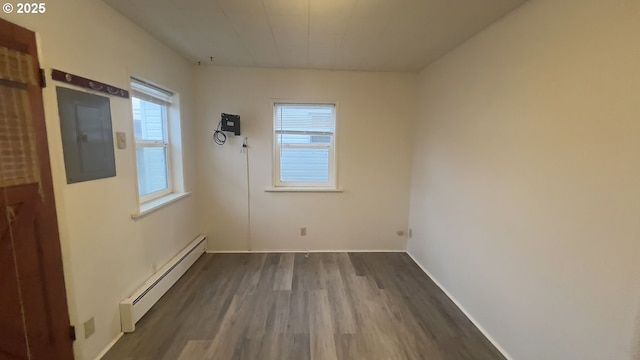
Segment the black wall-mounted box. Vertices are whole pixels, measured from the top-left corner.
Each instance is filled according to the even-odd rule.
[[[221,115],[221,130],[227,132],[231,132],[237,136],[241,134],[240,127],[240,115],[235,115],[223,113]]]

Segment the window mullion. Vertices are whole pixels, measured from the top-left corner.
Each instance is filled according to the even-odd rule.
[[[158,142],[140,141],[136,141],[136,147],[165,147],[165,148],[169,145],[165,142]]]
[[[300,135],[321,136],[331,136],[335,133],[331,132],[323,131],[304,131],[284,130],[276,130],[275,133],[279,135]]]
[[[278,144],[279,147],[287,149],[328,149],[332,147],[331,144]]]

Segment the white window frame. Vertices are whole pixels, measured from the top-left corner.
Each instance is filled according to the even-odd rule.
[[[135,138],[135,130],[133,135],[135,146],[134,152],[136,156],[136,189],[140,204],[144,204],[168,195],[174,193],[171,157],[171,142],[169,126],[170,124],[170,110],[172,99],[174,93],[172,92],[140,79],[131,77],[131,99],[136,98],[145,101],[153,99],[157,101],[150,101],[162,106],[163,135],[164,141],[158,141],[140,140]],[[167,180],[167,188],[165,189],[141,196],[139,186],[139,171],[137,165],[137,152],[138,148],[165,148],[165,160]]]
[[[277,189],[307,189],[311,190],[316,189],[322,189],[337,190],[337,158],[336,154],[337,142],[337,133],[338,101],[306,101],[284,100],[272,100],[271,103],[273,123],[273,158],[272,179],[273,187]],[[333,115],[334,129],[333,133],[306,131],[296,133],[306,135],[331,135],[332,140],[330,145],[286,145],[279,144],[278,139],[279,133],[277,129],[277,105],[294,105],[298,106],[303,105],[315,106],[320,105],[326,105],[333,106]],[[328,182],[315,183],[305,182],[282,182],[280,173],[281,151],[282,148],[328,149],[329,149],[329,167]]]

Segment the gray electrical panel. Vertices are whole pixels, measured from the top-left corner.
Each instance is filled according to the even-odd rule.
[[[116,176],[113,138],[110,109],[110,98],[91,94],[62,87],[56,87],[57,94],[65,164],[67,179],[67,184],[110,177]]]

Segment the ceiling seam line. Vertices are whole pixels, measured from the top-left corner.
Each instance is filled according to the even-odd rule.
[[[254,55],[251,50],[247,45],[244,39],[241,35],[239,31],[237,29],[234,23],[227,13],[223,6],[221,5],[220,4],[219,0],[216,0],[216,2],[221,9],[226,19],[228,20],[232,27],[236,35],[237,35],[246,51],[248,52],[251,57],[254,66],[258,66]]]
[[[263,10],[267,19],[267,23],[268,23],[273,42],[275,47],[279,62],[281,67],[285,67],[284,66],[280,52],[275,36],[269,15],[267,11],[266,6],[264,2],[264,0],[261,1],[263,9]]]
[[[311,42],[310,35],[310,26],[311,4],[311,0],[307,0],[308,5],[307,10],[308,19],[307,20],[307,58],[306,65],[308,69],[310,66],[310,40]]]
[[[355,0],[350,10],[349,18],[346,25],[339,42],[338,43],[337,47],[338,55],[341,51],[344,40],[345,36],[346,38],[347,29],[351,23],[352,21],[356,5],[360,0]],[[336,68],[335,63],[336,58],[334,56],[334,63],[332,64],[332,68]]]

